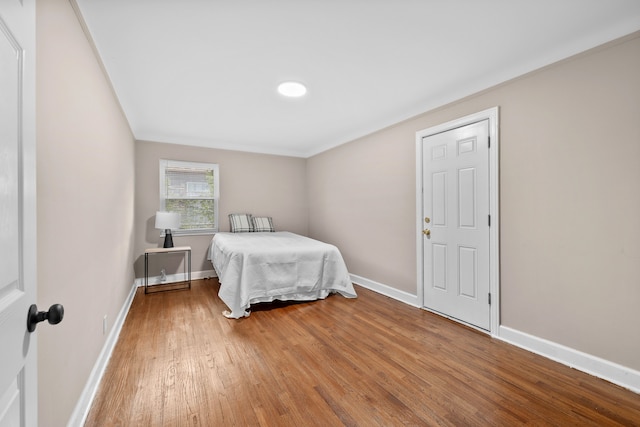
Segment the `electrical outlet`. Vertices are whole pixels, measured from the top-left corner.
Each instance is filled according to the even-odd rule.
[[[105,335],[107,330],[107,315],[104,315],[103,320],[103,335]]]

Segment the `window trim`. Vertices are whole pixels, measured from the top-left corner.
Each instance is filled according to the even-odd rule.
[[[175,160],[165,159],[159,159],[159,211],[166,211],[166,185],[166,169],[170,167],[177,167],[192,168],[196,169],[201,168],[212,169],[214,178],[214,196],[211,198],[203,198],[206,200],[214,200],[214,223],[215,227],[211,228],[195,229],[184,229],[172,230],[173,236],[204,235],[210,235],[219,231],[219,202],[220,188],[219,181],[219,165],[214,163]],[[161,230],[161,238],[165,234],[164,230]],[[199,198],[192,198],[196,200]]]

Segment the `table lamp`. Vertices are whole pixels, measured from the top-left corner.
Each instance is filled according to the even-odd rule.
[[[180,228],[180,214],[175,212],[156,211],[155,228],[160,229],[164,229],[165,233],[164,248],[170,248],[174,247],[173,243],[171,230]]]

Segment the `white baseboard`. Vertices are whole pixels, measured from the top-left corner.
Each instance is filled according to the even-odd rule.
[[[356,284],[407,304],[416,307],[420,307],[417,296],[404,291],[399,290],[384,284],[382,284],[366,278],[352,274],[350,274],[352,282]]]
[[[604,359],[538,337],[504,326],[500,326],[499,335],[494,337],[506,342],[568,366],[613,383],[640,394],[640,372]]]
[[[499,335],[493,335],[493,337],[560,363],[610,382],[640,394],[640,372],[604,359],[531,335],[503,326],[499,326]],[[359,276],[351,274],[351,279],[353,283],[415,307],[421,307],[417,296]]]
[[[114,323],[96,362],[90,374],[87,382],[68,422],[67,427],[78,427],[83,426],[100,383],[107,366],[113,350],[116,344],[137,289],[136,283],[134,283]]]
[[[181,282],[186,280],[186,277],[184,273],[180,273],[176,274],[172,274],[166,275],[166,280],[161,281],[161,276],[153,276],[149,277],[149,285],[153,285],[170,283],[175,282]],[[191,275],[192,280],[205,279],[217,277],[215,270],[208,270],[204,271],[200,271],[192,272]],[[144,277],[134,279],[137,287],[144,287]]]

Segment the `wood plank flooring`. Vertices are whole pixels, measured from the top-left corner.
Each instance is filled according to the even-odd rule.
[[[229,321],[220,314],[226,308],[217,296],[217,280],[194,281],[191,290],[144,295],[142,288],[137,293],[86,422],[85,426],[502,426],[524,425],[547,426],[640,426],[640,395],[502,342],[428,312],[401,303],[357,286],[358,299],[347,299],[335,294],[322,301],[290,304],[278,303],[256,307],[249,318]]]

